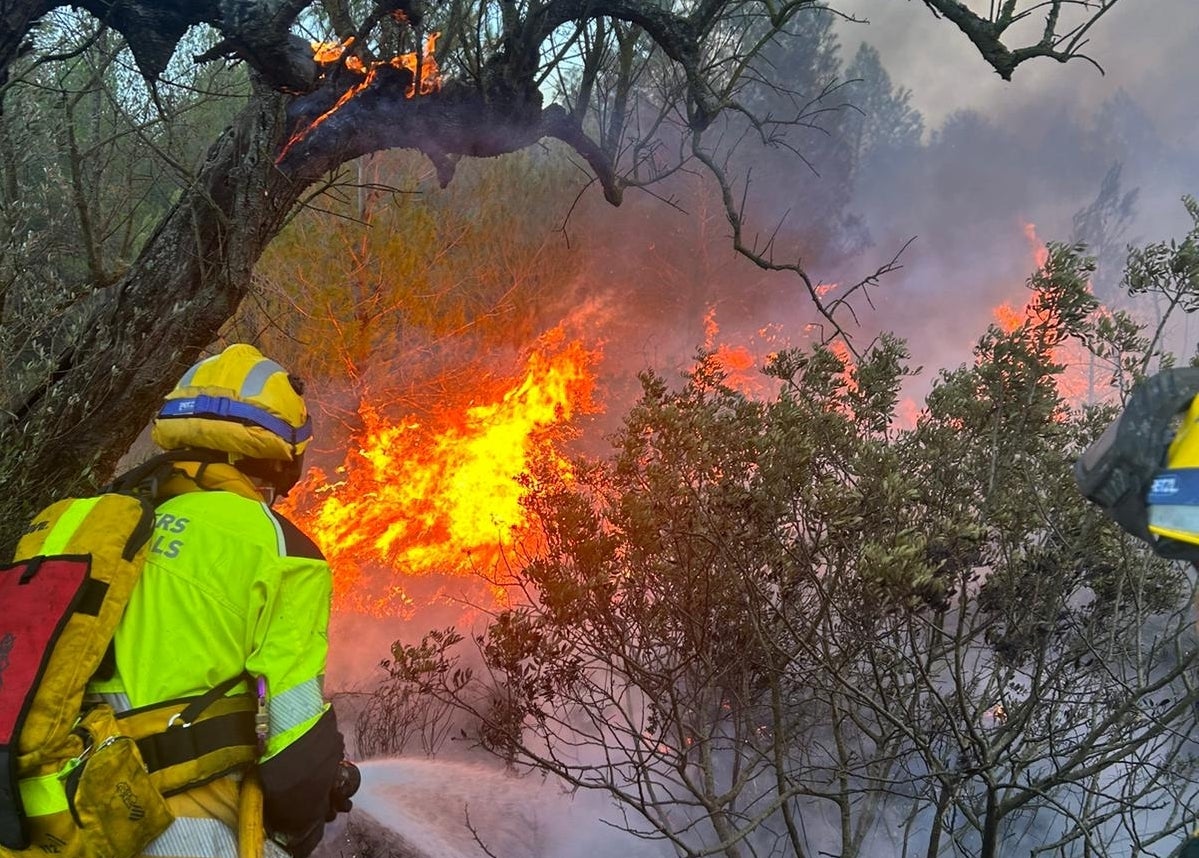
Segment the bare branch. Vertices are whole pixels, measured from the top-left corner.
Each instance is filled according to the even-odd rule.
[[[1116,0],[1048,0],[1035,8],[1044,8],[1045,24],[1039,42],[1013,49],[1002,42],[1002,36],[1012,23],[1030,15],[1034,10],[1016,11],[1016,0],[1006,0],[998,12],[987,18],[978,15],[958,0],[924,0],[925,4],[936,14],[953,22],[977,48],[985,61],[1005,80],[1010,80],[1016,68],[1029,59],[1045,57],[1064,63],[1072,59],[1082,59],[1102,70],[1092,58],[1081,53],[1086,32],[1108,11],[1115,5]],[[1081,6],[1086,16],[1082,22],[1064,33],[1057,33],[1063,5]]]

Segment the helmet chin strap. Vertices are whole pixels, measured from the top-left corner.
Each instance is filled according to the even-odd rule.
[[[286,496],[299,479],[303,469],[303,458],[302,453],[296,460],[288,462],[273,460],[247,459],[238,459],[233,462],[234,466],[249,479],[268,505],[272,505],[279,498]]]
[[[268,482],[257,477],[247,475],[254,487],[262,497],[263,501],[269,507],[273,506],[276,499],[280,496],[275,486]]]

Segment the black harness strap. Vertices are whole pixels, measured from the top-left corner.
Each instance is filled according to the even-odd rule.
[[[228,748],[241,747],[253,748],[256,744],[254,709],[247,704],[246,708],[206,718],[200,716],[248,676],[243,674],[228,679],[201,695],[191,699],[183,709],[170,718],[166,728],[136,739],[148,771],[153,772],[201,759],[205,756]]]
[[[254,747],[256,739],[254,729],[254,712],[246,710],[214,717],[185,726],[175,726],[136,741],[148,771],[152,773],[173,766],[194,761],[214,752],[236,746]]]
[[[229,692],[239,683],[243,681],[250,682],[250,678],[246,673],[233,677],[218,684],[208,691],[192,700],[179,714],[172,727],[176,729],[189,726],[210,706]]]

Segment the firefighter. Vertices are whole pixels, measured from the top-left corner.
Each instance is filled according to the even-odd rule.
[[[169,476],[155,489],[156,517],[146,565],[114,637],[115,671],[88,686],[120,712],[203,695],[254,701],[257,738],[256,773],[239,764],[230,771],[218,752],[190,765],[215,769],[193,772],[191,781],[212,777],[208,782],[167,798],[175,821],[143,854],[181,858],[237,858],[240,826],[244,842],[263,820],[238,818],[240,783],[260,784],[268,855],[307,856],[319,843],[326,823],[351,805],[337,778],[344,771],[343,740],[323,691],[331,592],[331,570],[316,545],[270,505],[298,480],[311,430],[300,381],[248,344],[235,344],[191,367],[168,396],[153,425],[152,438],[171,462]]]
[[[1146,543],[1157,556],[1187,562],[1199,571],[1199,376],[1199,366],[1167,368],[1135,384],[1121,413],[1083,453],[1073,467],[1077,483],[1085,498],[1099,505],[1125,531]],[[1172,855],[1176,858],[1199,858],[1199,827]]]

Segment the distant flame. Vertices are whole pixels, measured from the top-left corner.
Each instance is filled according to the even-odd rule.
[[[409,605],[403,576],[462,575],[493,563],[523,525],[520,480],[535,455],[548,455],[564,469],[570,467],[555,446],[562,429],[578,414],[593,410],[591,364],[594,358],[578,341],[563,345],[552,338],[528,356],[523,377],[476,393],[473,405],[460,413],[442,415],[428,423],[413,419],[395,421],[384,417],[372,403],[359,409],[363,425],[344,464],[336,470],[340,480],[324,486],[325,475],[315,470],[288,501],[288,511],[322,548],[334,569],[336,606],[383,615],[403,613]]]
[[[857,370],[856,361],[846,342],[842,339],[834,339],[828,343],[827,348],[843,363],[843,369],[839,375],[845,385],[847,390],[854,391],[858,390],[858,385],[855,374]]]
[[[341,62],[344,55],[344,66],[348,71],[362,76],[361,80],[355,83],[341,95],[332,107],[295,132],[283,147],[276,161],[280,162],[294,146],[302,140],[377,79],[379,71],[385,68],[406,69],[413,76],[404,94],[410,99],[419,95],[426,96],[440,90],[442,81],[435,56],[436,43],[440,36],[440,32],[432,32],[426,38],[423,51],[404,53],[386,61],[374,62],[368,66],[357,56],[344,54],[354,43],[353,37],[337,43],[321,42],[312,43],[314,60],[320,65],[330,66]]]
[[[1056,363],[1064,366],[1065,370],[1058,375],[1056,382],[1059,395],[1068,402],[1076,405],[1094,399],[1095,385],[1090,365],[1091,355],[1082,344],[1072,341],[1063,341],[1053,347],[1049,356]],[[1050,324],[1048,320],[1039,316],[1035,306],[1037,298],[1034,294],[1028,299],[1023,307],[1018,309],[1006,302],[994,307],[992,313],[996,324],[1004,333],[1012,334],[1024,327],[1031,329]],[[1037,236],[1035,224],[1024,223],[1024,233],[1032,250],[1035,264],[1038,269],[1044,268],[1048,260],[1048,248]],[[1053,332],[1053,326],[1049,325],[1049,333]]]
[[[1034,325],[1039,321],[1034,308],[1035,298],[1029,298],[1021,309],[1017,309],[1009,303],[1005,302],[992,309],[992,314],[996,324],[1003,332],[1012,334],[1026,324]],[[1033,260],[1037,269],[1043,269],[1048,260],[1048,248],[1037,236],[1035,223],[1024,223],[1023,231],[1033,253]]]
[[[711,353],[716,364],[724,372],[726,385],[749,396],[765,396],[774,386],[760,371],[782,344],[785,348],[785,336],[773,325],[763,326],[746,344],[731,344],[720,341],[720,329],[716,317],[716,308],[710,306],[706,311],[703,322],[704,334],[704,349]]]
[[[1025,323],[1027,306],[1018,310],[1009,303],[1005,302],[993,308],[992,315],[997,325],[1005,333],[1013,333]]]
[[[1039,238],[1036,231],[1036,224],[1027,221],[1024,225],[1024,233],[1026,238],[1029,242],[1033,251],[1035,264],[1038,269],[1042,268],[1046,265],[1049,255],[1048,247]]]

